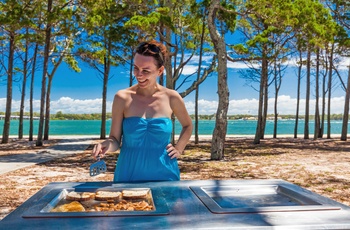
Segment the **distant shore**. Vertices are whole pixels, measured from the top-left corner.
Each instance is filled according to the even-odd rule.
[[[97,135],[51,135],[50,134],[49,139],[94,139],[99,140],[101,136]],[[244,138],[251,139],[255,138],[255,135],[226,135],[226,138],[230,139],[233,138]],[[212,137],[212,135],[200,135],[198,136],[200,141],[211,141]],[[277,139],[280,138],[294,138],[294,134],[280,134],[282,135],[277,135]],[[339,134],[331,134],[332,139],[336,138],[340,138],[342,136]],[[264,135],[264,138],[269,139],[273,138],[273,135]],[[19,137],[15,135],[10,135],[10,138],[15,140]],[[298,134],[297,138],[304,138],[304,135],[300,134]],[[192,141],[196,140],[195,139],[195,135],[192,135],[190,139]],[[28,134],[23,136],[24,140],[29,138]],[[313,139],[313,135],[309,134],[309,139]],[[178,139],[179,135],[175,135],[175,139]],[[319,138],[322,139],[326,139],[326,133],[323,138]],[[36,138],[38,137],[34,136],[34,140],[38,139]],[[108,135],[105,136],[108,137]]]

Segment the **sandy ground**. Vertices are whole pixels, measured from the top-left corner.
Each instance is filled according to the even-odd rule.
[[[267,138],[258,145],[253,144],[253,138],[232,137],[227,139],[225,149],[225,159],[218,161],[210,160],[210,141],[206,140],[202,141],[197,145],[191,142],[179,160],[180,171],[182,180],[204,180],[208,179],[227,180],[242,179],[246,180],[255,179],[282,179],[298,185],[347,205],[350,205],[350,142],[336,139],[329,139],[309,140],[289,138],[281,138],[275,139]],[[42,163],[0,175],[0,219],[3,218],[46,185],[52,182],[112,181],[118,152],[107,155],[105,159],[108,167],[107,173],[93,177],[88,174],[89,165],[94,162],[90,154],[92,145],[88,149],[71,156]],[[2,155],[25,154],[29,151],[40,151],[58,142],[58,138],[46,142],[43,147],[35,147],[35,143],[31,143],[26,140],[14,140],[9,144],[0,144],[0,160]],[[100,140],[95,139],[95,143]]]

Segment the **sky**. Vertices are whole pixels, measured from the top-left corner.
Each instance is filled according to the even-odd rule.
[[[53,80],[51,98],[51,113],[53,114],[59,111],[66,113],[101,113],[102,105],[102,81],[95,70],[80,62],[81,73],[76,73],[68,68],[65,64],[61,64]],[[228,85],[230,93],[229,115],[242,114],[247,114],[256,115],[258,111],[258,92],[241,77],[238,71],[243,70],[247,68],[244,63],[234,62],[228,62]],[[296,73],[293,68],[295,65],[292,59],[288,64],[288,68],[282,80],[282,85],[279,93],[278,102],[278,114],[296,114],[297,82]],[[200,85],[199,92],[199,114],[212,114],[216,113],[218,104],[217,83],[217,76],[214,74],[209,77]],[[118,90],[125,88],[129,86],[129,72],[127,67],[120,67],[112,70],[112,78],[109,80],[107,98],[107,112],[111,112],[112,103],[114,95]],[[345,91],[337,83],[332,92],[331,114],[339,114],[343,113]],[[40,107],[41,79],[42,72],[37,72],[35,80],[34,105],[34,111],[39,112]],[[19,111],[21,94],[20,91],[20,83],[14,83],[13,88],[13,94],[12,111]],[[5,111],[6,105],[6,85],[0,82],[0,111]],[[195,103],[194,102],[194,92],[184,98],[185,105],[190,114],[194,114]],[[346,79],[350,62],[350,58],[341,60],[339,67],[344,80]],[[198,57],[195,57],[184,70],[183,74],[188,75],[194,72],[198,65]],[[305,79],[302,79],[302,83],[300,109],[300,114],[304,114],[305,104]],[[273,109],[275,93],[271,88],[269,94],[269,105],[268,113],[273,115]],[[312,115],[315,107],[314,90],[314,85],[312,83],[310,109]],[[25,111],[29,111],[29,81],[26,90],[26,94]],[[207,55],[204,59],[209,66],[210,55]],[[184,87],[177,91],[181,92],[186,87],[190,85],[188,82]],[[259,85],[256,82],[253,86],[258,89]]]

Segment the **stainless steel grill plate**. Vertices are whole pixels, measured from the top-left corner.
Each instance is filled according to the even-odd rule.
[[[323,204],[315,201],[301,193],[296,192],[283,186],[271,184],[272,185],[265,185],[223,186],[191,186],[190,188],[207,207],[212,213],[235,213],[268,212],[299,211],[316,210],[337,210],[341,207],[323,205]]]
[[[103,187],[103,189],[98,189],[91,187],[81,187],[77,189],[72,188],[68,188],[57,190],[55,189],[48,193],[47,199],[52,198],[45,206],[34,206],[30,209],[26,211],[22,217],[26,218],[45,217],[99,217],[132,216],[136,216],[143,215],[141,216],[154,215],[168,215],[169,213],[168,207],[163,195],[161,195],[160,190],[155,189],[154,188],[152,192],[149,188],[125,188],[129,190],[143,190],[147,189],[149,194],[146,202],[153,206],[153,210],[147,211],[96,211],[74,212],[52,212],[53,209],[60,205],[69,203],[70,202],[65,200],[66,195],[71,191],[82,192],[94,192],[99,190],[108,191],[122,191],[124,188]],[[103,203],[107,203],[105,201],[88,200],[90,201],[79,201],[85,207],[92,207],[96,204]],[[139,199],[133,200],[138,201]]]

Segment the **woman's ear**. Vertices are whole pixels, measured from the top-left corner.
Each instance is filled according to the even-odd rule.
[[[158,75],[159,77],[162,73],[163,74],[165,68],[166,67],[162,66],[158,69]]]

